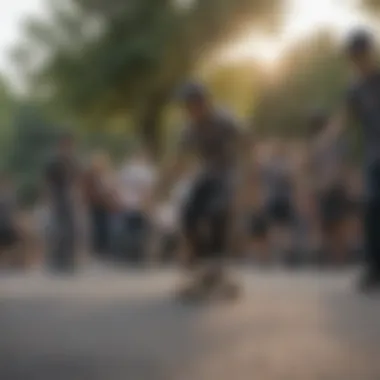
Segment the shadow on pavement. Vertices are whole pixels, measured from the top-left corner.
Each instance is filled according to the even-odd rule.
[[[148,299],[130,299],[92,300],[48,299],[9,300],[1,302],[0,319],[0,379],[9,380],[123,380],[163,380],[178,379],[178,372],[183,372],[190,359],[202,354],[202,324],[198,323],[199,309],[190,309],[175,304],[168,298],[155,298]]]

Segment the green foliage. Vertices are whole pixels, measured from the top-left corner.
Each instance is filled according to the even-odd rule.
[[[380,12],[380,2],[377,0],[360,0],[361,6],[362,4],[363,9],[371,14]]]
[[[97,151],[102,151],[107,153],[113,162],[117,164],[123,161],[129,154],[137,143],[131,136],[122,132],[111,132],[102,130],[104,131],[94,131],[86,133],[82,136],[81,150],[84,154],[88,154],[90,157],[92,152]]]
[[[41,176],[50,153],[53,146],[61,129],[56,126],[51,124],[42,117],[40,110],[30,105],[21,105],[16,109],[13,121],[11,125],[12,133],[9,144],[9,148],[6,160],[6,165],[5,169],[10,173],[19,191],[18,196],[22,204],[29,204],[36,200],[41,188]]]
[[[257,99],[254,115],[255,127],[258,134],[263,136],[288,137],[304,137],[308,135],[307,115],[313,107],[321,107],[333,115],[344,101],[348,84],[350,80],[349,66],[340,52],[338,44],[328,33],[322,32],[299,43],[285,55],[280,71],[276,79],[268,80],[265,84],[261,96]],[[355,162],[362,157],[362,135],[360,126],[353,124],[349,126],[347,136],[351,142],[351,157]]]
[[[9,144],[11,136],[11,131],[10,124],[15,103],[11,94],[8,87],[1,77],[0,79],[0,100],[1,104],[0,113],[0,153],[1,151],[0,160],[0,168],[4,170],[6,163],[6,155],[9,148]]]
[[[39,91],[60,100],[77,114],[93,120],[100,120],[116,114],[130,114],[134,118],[137,129],[152,146],[159,140],[158,126],[165,107],[177,85],[196,70],[202,60],[209,58],[221,46],[243,32],[246,28],[271,26],[281,13],[278,7],[281,1],[273,0],[192,0],[186,7],[178,1],[168,0],[113,0],[105,7],[97,0],[76,0],[71,8],[56,1],[51,23],[34,20],[33,32],[34,46],[43,44],[48,60],[44,66],[34,73],[35,84],[39,84]]]
[[[339,50],[335,41],[328,33],[321,33],[300,43],[288,52],[284,58],[280,71],[275,79],[269,78],[263,89],[262,95],[256,105],[255,114],[256,127],[258,132],[265,135],[294,136],[301,136],[306,134],[306,116],[311,107],[325,107],[327,111],[332,111],[340,104],[348,78],[347,65],[339,54]]]
[[[242,118],[246,119],[250,117],[252,110],[252,106],[258,95],[255,91],[259,88],[262,69],[252,61],[245,61],[247,62],[229,63],[218,65],[210,70],[204,75],[206,84],[208,84],[217,102],[226,105]]]

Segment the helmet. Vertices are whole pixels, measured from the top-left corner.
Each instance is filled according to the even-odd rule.
[[[348,55],[355,55],[368,52],[372,50],[374,46],[374,39],[372,34],[366,30],[360,29],[361,30],[356,30],[351,33],[347,38],[345,50]]]

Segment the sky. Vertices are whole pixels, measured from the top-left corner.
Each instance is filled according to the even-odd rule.
[[[224,57],[228,60],[235,60],[251,58],[256,58],[270,64],[276,61],[286,47],[307,35],[312,33],[318,29],[326,28],[332,28],[341,39],[350,29],[361,26],[368,25],[369,21],[355,8],[355,0],[288,0],[289,3],[285,17],[284,25],[279,35],[273,38],[259,38],[254,35],[248,35],[225,52]]]
[[[331,26],[339,33],[343,33],[353,26],[364,23],[363,17],[358,14],[350,3],[356,0],[289,0],[289,5],[285,17],[285,24],[280,36],[270,39],[263,40],[249,34],[226,51],[223,55],[223,59],[230,60],[253,58],[257,58],[269,63],[275,61],[285,47],[290,43],[320,27]],[[11,72],[11,65],[7,57],[10,48],[20,39],[23,20],[30,15],[45,14],[44,0],[12,0],[4,2],[0,16],[1,31],[0,36],[0,70]]]
[[[1,29],[0,38],[0,70],[8,70],[10,65],[8,58],[9,50],[19,39],[22,35],[21,31],[23,20],[30,15],[38,15],[44,13],[44,0],[10,0],[8,1],[4,1],[2,7],[2,12],[0,12],[0,31]]]

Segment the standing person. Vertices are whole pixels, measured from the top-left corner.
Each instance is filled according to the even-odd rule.
[[[149,233],[151,226],[151,205],[154,186],[156,179],[156,169],[148,152],[144,149],[139,149],[125,164],[121,169],[119,174],[118,185],[119,197],[121,204],[121,210],[119,228],[119,235],[122,234],[124,242],[122,249],[126,249],[129,252],[122,252],[122,254],[128,253],[128,258],[134,262],[142,262],[146,257],[149,244]]]
[[[264,200],[263,187],[261,182],[259,166],[260,160],[258,160],[256,147],[255,146],[251,159],[251,168],[249,172],[249,177],[245,191],[245,200],[247,216],[247,247],[249,259],[253,258],[260,264],[269,264],[271,259],[269,247],[269,227],[267,215],[265,208]]]
[[[349,87],[348,95],[342,110],[329,123],[319,138],[319,144],[325,145],[339,135],[347,124],[350,116],[360,123],[364,137],[366,192],[366,209],[364,221],[364,232],[366,255],[366,270],[359,282],[359,288],[364,291],[380,290],[380,69],[376,60],[376,53],[375,42],[371,34],[366,31],[359,30],[352,33],[347,42],[346,53],[355,70],[357,80]]]
[[[273,149],[267,163],[263,165],[262,172],[264,186],[265,188],[264,193],[266,198],[265,202],[270,225],[271,244],[277,256],[280,260],[285,260],[285,262],[292,261],[294,254],[294,238],[293,233],[295,217],[294,206],[294,190],[293,175],[290,161],[286,153],[284,143],[276,141],[272,148]]]
[[[200,169],[196,176],[183,211],[181,226],[188,252],[187,264],[194,269],[191,283],[189,288],[185,288],[181,296],[191,296],[205,295],[214,290],[228,290],[228,294],[235,294],[236,289],[234,285],[225,282],[225,268],[223,262],[228,256],[234,236],[234,226],[232,222],[236,222],[238,195],[236,189],[236,182],[239,176],[239,170],[247,162],[245,156],[249,143],[243,135],[239,125],[233,117],[214,105],[208,91],[199,83],[190,83],[182,89],[179,98],[189,121],[181,137],[176,156],[171,161],[163,170],[158,188],[158,194],[166,193],[168,189],[181,174],[188,158],[187,154],[192,154],[198,158]]]
[[[10,179],[3,175],[0,179],[0,263],[7,267],[12,265],[20,261],[19,245],[21,238],[20,232],[16,218],[17,206],[14,189],[10,180]]]
[[[325,262],[341,265],[346,263],[348,259],[347,227],[348,215],[348,197],[345,184],[346,180],[345,160],[347,155],[348,146],[347,142],[343,136],[336,136],[336,138],[331,140],[328,144],[321,146],[317,144],[310,152],[310,167],[313,177],[320,232],[322,260]],[[322,110],[317,109],[312,111],[309,117],[310,135],[313,140],[325,126],[328,119],[327,113]]]
[[[59,272],[72,272],[75,268],[77,250],[78,214],[77,214],[81,189],[81,178],[79,169],[75,154],[75,145],[73,136],[69,134],[64,134],[59,140],[56,153],[47,166],[45,176],[45,188],[48,202],[51,213],[51,219],[52,229],[50,239],[50,249],[48,255],[48,260],[53,270]]]
[[[348,216],[347,235],[350,252],[350,258],[353,263],[360,261],[363,257],[363,250],[362,225],[361,223],[363,211],[363,186],[361,169],[355,166],[350,168],[347,182],[348,208]]]
[[[86,202],[88,206],[90,227],[90,233],[91,247],[94,253],[100,258],[105,259],[109,251],[110,245],[110,203],[110,189],[111,183],[109,168],[109,161],[107,156],[101,153],[100,153],[93,156],[90,168],[86,174],[84,184]]]
[[[294,191],[295,223],[294,239],[296,247],[297,257],[298,264],[303,265],[310,264],[314,256],[315,247],[314,246],[314,229],[315,231],[314,223],[313,202],[314,198],[310,182],[310,171],[308,167],[309,161],[308,157],[309,155],[305,148],[305,144],[302,142],[301,144],[297,143],[292,147],[292,159],[294,167]]]

